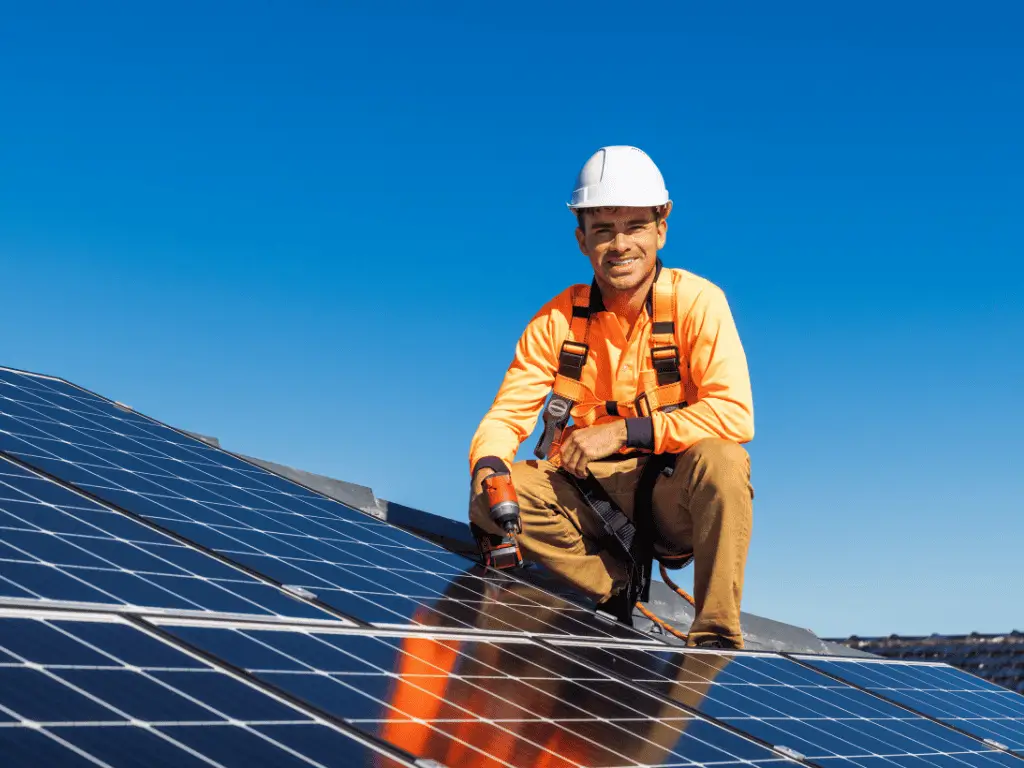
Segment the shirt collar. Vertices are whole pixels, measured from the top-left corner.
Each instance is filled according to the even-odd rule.
[[[595,278],[592,282],[589,301],[589,309],[591,316],[595,313],[608,311],[605,307],[602,295],[598,284]],[[663,266],[661,259],[659,257],[656,261],[655,277],[650,290],[645,300],[645,306],[649,316],[653,318],[653,291],[654,285],[660,277]]]

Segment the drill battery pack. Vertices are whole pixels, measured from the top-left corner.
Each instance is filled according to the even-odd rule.
[[[479,545],[483,558],[484,565],[498,569],[520,568],[523,564],[523,559],[516,536],[511,533],[506,533],[497,545],[492,541],[492,537],[487,535],[481,536],[479,540]]]

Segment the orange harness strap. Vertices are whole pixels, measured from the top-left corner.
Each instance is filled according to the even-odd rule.
[[[543,413],[544,429],[534,452],[538,458],[545,459],[550,455],[552,446],[560,442],[562,433],[569,419],[574,406],[589,399],[595,399],[593,395],[581,382],[582,374],[589,352],[588,340],[590,321],[590,286],[579,286],[574,290],[572,312],[568,337],[562,344],[559,355],[559,365],[551,395]]]
[[[622,417],[647,416],[658,410],[667,412],[686,405],[679,348],[675,336],[675,288],[670,274],[662,269],[652,288],[649,305],[652,322],[650,338],[651,370],[641,373],[641,394],[633,401],[601,401],[582,381],[582,375],[589,353],[588,339],[591,316],[591,286],[579,286],[574,289],[569,333],[559,352],[559,365],[549,400],[543,413],[544,431],[533,453],[539,458],[548,458],[553,446],[558,443],[571,415],[592,422],[609,415]]]

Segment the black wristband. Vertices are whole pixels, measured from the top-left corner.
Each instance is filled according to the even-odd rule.
[[[493,470],[497,473],[508,474],[510,471],[506,464],[499,458],[495,456],[483,456],[474,465],[472,474],[475,478],[477,472],[481,469],[485,468],[489,468]]]
[[[651,417],[634,417],[625,419],[627,432],[626,446],[632,448],[654,450],[654,443],[653,422]]]

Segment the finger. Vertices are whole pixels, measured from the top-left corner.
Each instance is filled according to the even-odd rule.
[[[574,462],[574,473],[578,478],[586,478],[586,465],[588,461],[586,454],[581,450],[577,455]]]
[[[578,476],[582,478],[586,477],[588,472],[590,459],[584,454],[577,463],[578,471]]]
[[[576,455],[571,446],[568,451],[563,452],[563,460],[562,458],[563,467],[571,474],[575,474],[575,467]]]
[[[569,472],[571,470],[576,452],[576,446],[572,435],[561,445],[560,451],[562,464]]]
[[[579,463],[582,457],[581,452],[577,451],[573,453],[573,454],[568,465],[568,471],[575,476],[580,477],[579,467]]]

